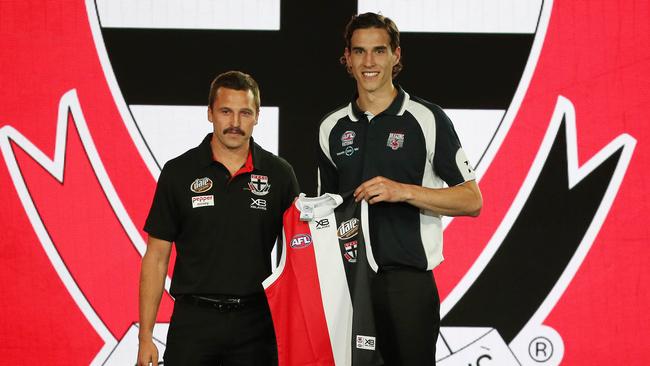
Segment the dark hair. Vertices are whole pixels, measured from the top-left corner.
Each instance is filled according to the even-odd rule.
[[[228,71],[218,75],[213,81],[212,81],[209,94],[209,103],[208,105],[211,109],[216,97],[217,90],[221,87],[237,90],[244,91],[250,90],[253,94],[256,109],[258,112],[261,104],[259,87],[256,81],[248,74],[238,71]]]
[[[352,16],[345,28],[344,35],[346,49],[350,50],[351,44],[351,39],[354,32],[358,29],[376,28],[383,29],[388,33],[390,40],[390,48],[393,53],[400,45],[400,33],[395,23],[389,18],[382,15],[370,12],[366,13]],[[392,77],[395,78],[403,68],[401,57],[399,62],[393,66],[392,73]],[[341,64],[346,65],[349,74],[351,72],[347,66],[345,56],[341,56],[340,60]]]

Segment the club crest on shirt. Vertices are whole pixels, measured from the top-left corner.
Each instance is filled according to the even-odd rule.
[[[202,193],[207,191],[211,189],[213,185],[213,183],[208,177],[204,177],[202,178],[198,178],[194,180],[190,186],[190,190],[195,193]]]
[[[251,174],[251,180],[248,184],[250,191],[254,194],[259,196],[263,196],[269,193],[270,187],[268,176],[261,175]]]
[[[404,141],[404,134],[402,133],[391,132],[388,137],[387,142],[387,146],[394,150],[396,150],[402,147],[403,147]]]
[[[355,240],[348,242],[344,243],[344,251],[345,249],[344,257],[348,262],[352,263],[356,263],[357,259],[357,243],[359,243]]]
[[[346,131],[342,134],[341,139],[342,145],[343,147],[351,145],[354,143],[354,139],[356,135],[354,131],[353,131],[347,130],[349,131]]]
[[[299,249],[304,248],[308,246],[312,243],[312,239],[310,235],[308,234],[297,234],[291,239],[290,243],[290,247],[295,249]]]
[[[344,240],[350,239],[357,235],[359,226],[359,220],[356,218],[352,218],[352,219],[345,221],[338,227],[337,231],[337,235],[339,239]]]

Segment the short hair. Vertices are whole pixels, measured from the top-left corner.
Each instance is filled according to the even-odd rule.
[[[350,50],[351,44],[351,39],[354,32],[359,29],[376,28],[383,29],[388,33],[390,40],[390,48],[393,53],[400,45],[400,33],[395,22],[389,18],[382,15],[370,12],[366,13],[352,16],[345,28],[344,35],[346,49]],[[392,77],[395,78],[403,68],[401,57],[399,62],[393,66],[392,73]],[[340,60],[341,64],[346,65],[346,60],[344,56],[341,56]],[[348,72],[350,73],[349,67]]]
[[[220,87],[243,91],[249,90],[253,93],[255,106],[258,113],[261,104],[259,87],[256,81],[248,74],[238,71],[228,71],[218,75],[211,83],[209,95],[209,103],[208,105],[211,109],[216,97],[217,92]]]

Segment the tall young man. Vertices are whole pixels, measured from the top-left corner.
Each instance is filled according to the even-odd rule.
[[[269,310],[261,283],[271,272],[271,250],[281,230],[283,213],[300,191],[292,167],[284,160],[264,150],[252,141],[251,135],[258,120],[260,97],[258,85],[250,75],[235,71],[220,74],[211,84],[207,116],[214,130],[195,148],[168,162],[162,170],[145,228],[149,235],[148,246],[142,262],[140,285],[140,321],[138,365],[158,364],[158,352],[152,340],[152,332],[162,294],[173,241],[176,245],[177,253],[170,292],[176,300],[168,334],[164,362],[167,366],[182,365],[277,365],[276,342]]]
[[[366,13],[352,17],[346,28],[344,54],[340,59],[356,82],[357,94],[348,105],[332,112],[322,120],[319,131],[319,193],[343,193],[353,191],[357,200],[366,200],[370,205],[369,220],[375,258],[379,265],[379,273],[371,289],[377,329],[377,343],[387,365],[431,365],[435,363],[435,344],[439,329],[439,298],[431,270],[442,261],[442,231],[441,216],[477,216],[482,206],[482,198],[472,170],[450,120],[439,106],[410,95],[392,81],[402,68],[399,32],[394,22],[388,18],[374,13]]]

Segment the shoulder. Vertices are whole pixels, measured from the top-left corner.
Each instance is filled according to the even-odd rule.
[[[444,110],[440,106],[436,104],[415,96],[411,96],[409,102],[406,107],[406,110],[410,112],[420,112],[416,114],[423,116],[429,115],[436,120],[447,120],[449,119]]]
[[[174,158],[171,159],[164,164],[161,174],[172,172],[178,173],[192,167],[198,163],[198,146],[191,149]]]
[[[332,111],[326,114],[321,120],[319,124],[319,132],[325,132],[331,130],[339,121],[348,117],[350,106],[349,102],[348,104],[342,105],[338,107]]]
[[[260,146],[255,142],[255,154],[257,154],[265,169],[268,169],[274,172],[285,173],[289,172],[293,173],[293,169],[289,162],[283,158],[276,155],[266,150]]]
[[[164,164],[162,172],[177,172],[185,170],[192,167],[198,163],[199,147],[195,147],[191,149],[172,159],[171,159]]]

